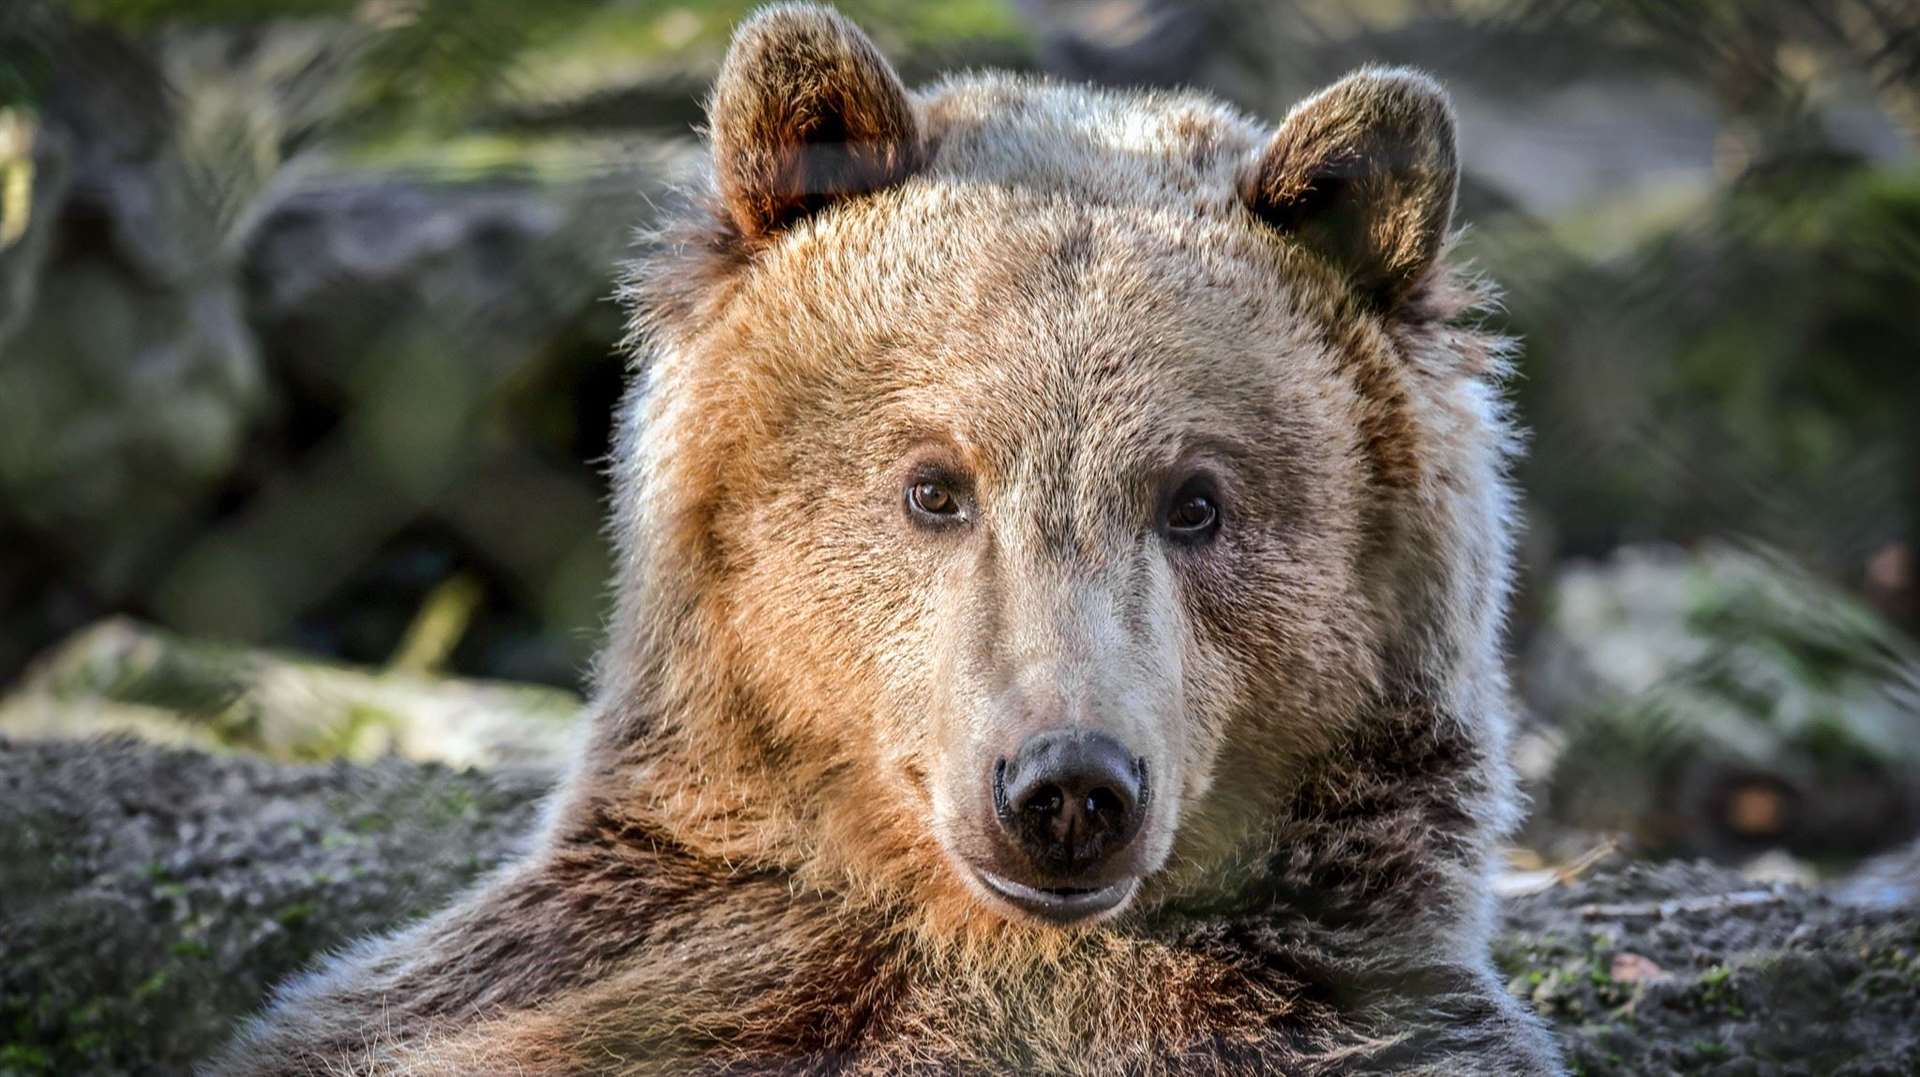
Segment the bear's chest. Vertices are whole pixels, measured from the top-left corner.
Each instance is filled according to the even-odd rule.
[[[815,982],[822,989],[797,1006],[793,997],[775,1001],[761,1017],[735,1027],[757,1027],[768,1037],[748,1054],[771,1069],[795,1072],[874,1073],[931,1072],[1029,1073],[1208,1072],[1285,1069],[1305,1056],[1322,1054],[1345,1034],[1337,989],[1298,958],[1246,949],[1188,948],[1129,940],[1124,944],[1073,953],[1018,969],[985,970],[924,961],[876,962],[867,982]]]

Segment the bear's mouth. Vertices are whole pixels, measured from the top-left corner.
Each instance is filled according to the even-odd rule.
[[[997,896],[1027,913],[1055,923],[1067,924],[1091,919],[1119,909],[1133,894],[1139,879],[1131,877],[1099,887],[1036,887],[1018,882],[977,867],[975,871],[982,883]]]

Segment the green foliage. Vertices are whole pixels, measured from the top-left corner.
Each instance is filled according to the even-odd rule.
[[[133,31],[149,30],[168,23],[241,23],[293,17],[346,16],[359,6],[359,0],[68,0],[68,8],[76,18]]]
[[[181,27],[256,26],[291,19],[321,20],[336,25],[343,40],[352,42],[353,91],[334,123],[389,132],[424,126],[445,131],[471,121],[480,110],[529,102],[551,103],[659,74],[662,69],[712,67],[737,21],[764,4],[759,0],[724,0],[696,5],[665,0],[542,0],[536,4],[447,0],[74,0],[69,9],[78,20],[137,35]],[[884,45],[911,52],[969,39],[1013,43],[1021,39],[1021,30],[1005,0],[960,0],[954,3],[901,5],[873,0],[850,0],[837,6],[864,24]]]
[[[1785,558],[1716,546],[1696,554],[1618,556],[1608,566],[1571,570],[1561,576],[1548,635],[1584,651],[1587,663],[1567,687],[1561,729],[1565,739],[1543,798],[1548,817],[1580,828],[1624,833],[1644,852],[1687,855],[1735,853],[1771,840],[1806,856],[1843,860],[1901,835],[1911,825],[1905,792],[1920,782],[1920,751],[1911,734],[1920,696],[1920,649],[1881,616]],[[1732,798],[1743,789],[1778,819],[1735,818]]]
[[[1920,487],[1899,479],[1920,469],[1920,429],[1910,417],[1920,394],[1920,327],[1910,308],[1920,282],[1920,171],[1846,166],[1794,172],[1792,178],[1755,176],[1712,197],[1699,211],[1654,232],[1621,256],[1593,258],[1515,222],[1504,234],[1497,222],[1475,236],[1476,250],[1492,275],[1507,284],[1510,324],[1526,342],[1519,402],[1538,438],[1523,482],[1566,547],[1583,552],[1655,536],[1678,540],[1732,533],[1763,539],[1830,571],[1854,567],[1878,544],[1913,527],[1920,504]]]

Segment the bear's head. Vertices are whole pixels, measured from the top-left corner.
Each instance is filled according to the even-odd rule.
[[[871,904],[925,911],[927,924],[1081,924],[1178,900],[1215,900],[1270,837],[1278,804],[1385,694],[1430,693],[1458,711],[1490,658],[1505,574],[1498,357],[1489,338],[1456,323],[1476,298],[1442,262],[1457,178],[1450,108],[1432,82],[1404,71],[1363,71],[1298,106],[1275,131],[1199,95],[1115,93],[1001,75],[963,76],[911,95],[865,35],[828,10],[782,5],[739,29],[711,100],[709,177],[636,266],[630,287],[640,357],[616,465],[621,587],[590,768],[691,848]]]

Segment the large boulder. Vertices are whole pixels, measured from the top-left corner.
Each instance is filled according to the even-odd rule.
[[[547,775],[536,772],[465,772],[401,762],[283,766],[258,758],[155,748],[132,740],[0,742],[0,1038],[0,1075],[181,1073],[227,1035],[235,1019],[259,1006],[272,983],[350,938],[419,916],[507,856],[528,828]]]
[[[544,772],[458,770],[399,761],[291,765],[159,747],[123,740],[0,743],[0,1075],[180,1073],[229,1035],[236,1021],[261,1004],[271,984],[354,937],[416,919],[510,856],[536,821],[536,803],[551,779]],[[1885,862],[1856,884],[1821,892],[1783,885],[1757,888],[1734,873],[1700,866],[1616,867],[1509,901],[1495,951],[1515,991],[1555,1022],[1580,1073],[1895,1074],[1920,1067],[1920,858]]]
[[[1731,870],[1699,863],[1613,865],[1578,881],[1506,903],[1495,958],[1511,978],[1508,987],[1556,1025],[1573,1073],[1635,1075],[1688,1073],[1873,1075],[1914,1073],[1920,1061],[1920,848],[1882,860],[1858,880],[1822,890],[1783,884],[1757,886]]]

